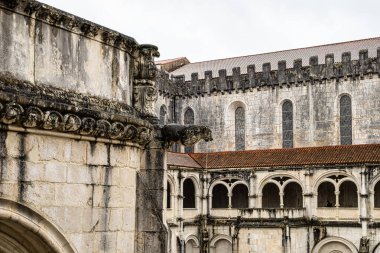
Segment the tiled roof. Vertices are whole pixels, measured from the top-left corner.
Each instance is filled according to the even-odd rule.
[[[309,66],[309,58],[312,56],[318,56],[319,64],[324,64],[326,54],[334,53],[335,62],[341,62],[341,55],[345,52],[351,52],[351,59],[356,61],[359,57],[359,51],[363,49],[368,49],[368,57],[376,57],[377,53],[377,48],[380,47],[380,37],[372,38],[325,45],[287,50],[275,52],[253,55],[207,61],[188,64],[172,72],[173,75],[185,75],[185,80],[191,80],[191,73],[198,73],[198,79],[204,79],[204,72],[211,70],[214,77],[218,76],[218,70],[223,69],[227,69],[227,75],[232,75],[232,68],[240,66],[241,74],[246,74],[248,65],[255,64],[256,72],[262,72],[262,63],[271,63],[271,70],[277,70],[278,62],[284,60],[287,62],[287,68],[293,67],[293,61],[297,59],[302,59],[303,66]]]
[[[182,157],[187,156],[192,158],[198,164],[207,169],[234,168],[249,168],[272,167],[287,167],[310,166],[316,165],[319,166],[338,165],[361,164],[380,164],[380,144],[365,144],[361,145],[339,146],[310,147],[306,148],[278,149],[243,151],[213,152],[215,153],[201,153],[181,154]],[[168,164],[182,166],[175,163],[180,160],[172,159],[168,159]],[[168,157],[178,155],[175,153],[170,153]],[[186,167],[191,167],[189,160]]]
[[[178,153],[168,152],[167,163],[167,164],[172,165],[180,166],[181,167],[198,168],[202,168],[198,163],[187,154],[183,153]]]

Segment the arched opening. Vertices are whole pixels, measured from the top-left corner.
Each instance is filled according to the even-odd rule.
[[[195,208],[195,188],[194,184],[192,180],[188,178],[187,180],[186,178],[183,184],[183,198],[184,196],[183,203],[183,208]]]
[[[187,253],[199,253],[199,247],[196,246],[196,242],[192,239],[190,239],[186,242],[185,251]]]
[[[318,187],[318,207],[335,207],[336,203],[335,187],[334,186],[331,182],[322,182]]]
[[[70,243],[56,227],[42,216],[30,208],[15,202],[4,199],[0,199],[0,252],[9,253],[7,252],[28,253],[52,252],[73,253],[75,252]]]
[[[292,148],[293,146],[293,106],[291,101],[288,100],[283,103],[282,108],[282,129],[283,143],[282,147],[285,148]]]
[[[232,253],[232,245],[229,241],[224,239],[219,239],[215,244],[215,252],[220,253]]]
[[[341,145],[351,145],[352,143],[352,113],[351,98],[347,95],[345,95],[340,98],[340,141]]]
[[[167,122],[167,110],[165,105],[163,105],[160,107],[159,120],[160,125],[165,125]]]
[[[376,208],[380,208],[380,181],[378,181],[375,186],[374,191],[374,207]],[[380,247],[379,248],[380,250]]]
[[[339,192],[339,206],[342,207],[358,207],[358,199],[357,188],[355,184],[351,181],[345,181],[340,185]]]
[[[194,115],[194,111],[190,108],[189,108],[185,111],[184,116],[184,124],[187,125],[193,125],[195,121]],[[186,146],[185,149],[185,153],[190,153],[194,152],[194,146]]]
[[[302,190],[301,186],[297,183],[295,182],[291,182],[285,186],[283,200],[285,209],[286,208],[302,208],[303,206],[303,201]]]
[[[324,239],[317,243],[314,248],[313,247],[312,253],[351,253],[358,252],[356,247],[349,241],[345,239],[338,237],[331,236]]]
[[[167,201],[166,206],[167,208],[171,208],[171,186],[169,182],[167,182],[167,186],[166,199],[166,203]]]
[[[243,108],[242,107],[238,107],[235,111],[235,140],[236,150],[244,150],[245,148],[245,112]]]
[[[228,208],[229,204],[228,190],[227,189],[225,185],[221,184],[218,184],[214,186],[212,192],[212,208]]]
[[[248,208],[248,187],[242,184],[238,184],[233,188],[232,193],[232,201],[231,199],[232,204],[232,208]]]
[[[280,200],[279,189],[276,184],[272,183],[267,183],[264,187],[262,193],[262,208],[280,208]]]

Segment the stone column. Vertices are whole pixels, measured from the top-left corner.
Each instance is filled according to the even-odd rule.
[[[255,203],[257,197],[256,192],[256,175],[252,173],[249,178],[249,203],[248,207],[251,208],[257,207],[257,203]]]
[[[362,236],[359,249],[359,253],[368,253],[369,251],[369,244],[368,231],[367,233],[368,227],[368,223],[369,219],[368,212],[368,172],[366,167],[365,166],[361,168],[360,177],[360,184],[361,182],[360,189],[360,220],[362,228]]]

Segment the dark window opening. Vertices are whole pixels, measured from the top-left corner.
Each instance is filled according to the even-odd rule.
[[[380,208],[380,181],[377,183],[376,184],[374,190],[374,207],[376,208]]]
[[[183,194],[184,198],[183,201],[183,208],[195,208],[195,187],[193,181],[190,179],[186,179],[183,184]]]
[[[269,183],[264,186],[262,194],[262,208],[280,208],[280,200],[279,189],[276,184],[272,183]]]
[[[166,207],[168,208],[171,208],[171,186],[168,182],[167,184],[167,193],[166,198],[167,196],[167,201],[166,205],[167,203]]]
[[[243,108],[242,107],[238,107],[235,112],[235,140],[236,150],[244,150],[245,148],[245,113]]]
[[[239,184],[235,186],[232,191],[232,201],[231,199],[232,204],[232,208],[248,208],[248,189],[245,185]]]
[[[229,204],[228,192],[227,187],[221,184],[218,184],[214,186],[212,192],[212,208],[228,208]]]
[[[187,125],[193,125],[195,121],[194,115],[194,111],[190,108],[189,108],[185,111],[184,118],[184,124]],[[185,153],[190,153],[194,152],[194,146],[186,146],[185,149]]]
[[[345,181],[340,185],[339,192],[339,203],[340,207],[358,207],[358,199],[357,188],[355,184],[353,182],[349,181]]]
[[[301,186],[297,183],[295,182],[291,182],[285,186],[283,199],[284,207],[287,208],[302,208],[303,206],[303,201],[302,190]]]
[[[324,182],[320,184],[318,188],[318,207],[335,207],[336,205],[336,200],[335,189],[334,185],[330,182]]]
[[[293,106],[291,101],[286,101],[283,103],[282,110],[282,126],[283,144],[283,148],[292,148],[293,146]]]
[[[351,98],[347,95],[345,95],[341,97],[340,102],[340,141],[341,145],[351,145],[352,143],[352,113]]]
[[[163,104],[160,108],[159,121],[160,125],[165,125],[166,123],[166,117],[167,111],[165,106]]]

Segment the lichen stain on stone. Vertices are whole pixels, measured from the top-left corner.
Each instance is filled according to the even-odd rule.
[[[115,97],[116,97],[119,84],[120,74],[120,64],[118,59],[119,57],[119,49],[118,51],[115,47],[113,50],[112,63],[112,96]]]
[[[18,196],[18,200],[21,201],[24,199],[24,195],[27,187],[25,180],[26,166],[27,156],[25,150],[25,140],[26,134],[22,133],[18,133],[19,139],[19,156],[17,161],[18,163],[19,172],[18,177],[18,190],[19,188]]]
[[[7,133],[6,131],[0,131],[0,182],[3,178],[3,171],[6,170],[6,165],[7,149],[6,145]]]

